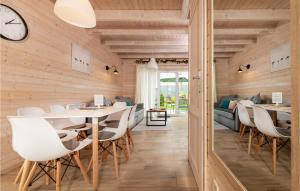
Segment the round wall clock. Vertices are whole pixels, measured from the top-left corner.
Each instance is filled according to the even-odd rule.
[[[2,4],[0,4],[0,15],[1,29],[0,27],[1,38],[12,41],[20,41],[26,38],[28,34],[28,30],[27,25],[25,21],[19,13],[12,8],[6,5]]]

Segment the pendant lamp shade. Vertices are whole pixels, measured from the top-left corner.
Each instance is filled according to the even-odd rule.
[[[54,6],[54,11],[55,15],[64,21],[75,26],[85,28],[92,28],[96,26],[96,17],[93,8],[90,3],[89,0],[56,0],[56,2]]]
[[[147,67],[150,69],[158,69],[158,66],[156,61],[155,58],[151,58],[149,62]]]

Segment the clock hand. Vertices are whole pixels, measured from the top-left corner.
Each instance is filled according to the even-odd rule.
[[[13,19],[9,21],[4,24],[8,24],[14,21],[16,19]]]
[[[20,23],[11,23],[16,19],[13,19],[9,21],[4,24],[22,24]]]

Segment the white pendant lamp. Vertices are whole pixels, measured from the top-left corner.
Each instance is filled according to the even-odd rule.
[[[55,15],[64,21],[75,26],[85,28],[92,28],[96,26],[96,17],[93,8],[90,3],[89,0],[56,0],[56,2],[54,6],[54,11]]]
[[[155,58],[151,58],[147,66],[149,69],[158,69],[158,66],[156,61]]]

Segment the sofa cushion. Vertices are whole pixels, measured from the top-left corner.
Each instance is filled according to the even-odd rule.
[[[221,108],[228,109],[228,108],[230,101],[229,99],[223,99],[220,104],[219,107]]]
[[[235,118],[234,111],[230,109],[219,108],[215,108],[214,112],[215,112],[216,115],[220,115],[229,119],[230,119],[234,120]]]

